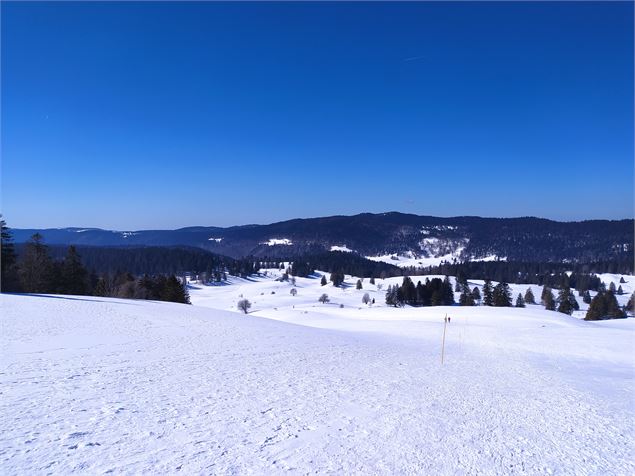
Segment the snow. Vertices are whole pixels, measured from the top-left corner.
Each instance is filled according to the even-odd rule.
[[[349,248],[345,245],[333,245],[335,246],[331,246],[330,251],[350,252],[354,252],[355,251]]]
[[[292,240],[285,238],[272,238],[265,242],[260,243],[266,245],[268,246],[283,245],[293,245]]]
[[[483,257],[477,258],[470,258],[470,261],[477,262],[484,262],[501,261],[505,261],[508,259],[505,257],[499,257],[496,255],[488,255]]]
[[[223,238],[219,238],[211,237],[207,240],[210,241],[214,241],[218,243],[222,242]]]
[[[401,282],[401,278],[363,280],[363,290],[354,289],[357,278],[347,275],[344,287],[320,286],[321,273],[296,280],[297,296],[291,296],[292,283],[275,281],[283,272],[269,269],[266,276],[243,279],[232,277],[224,286],[207,286],[194,282],[189,286],[193,305],[74,296],[1,295],[0,424],[0,474],[83,473],[283,474],[635,474],[635,393],[632,385],[635,374],[635,319],[589,322],[533,306],[522,309],[474,307],[389,308],[382,302],[386,286]],[[439,363],[445,313],[453,318],[447,328],[444,366]],[[237,312],[234,306],[241,295],[253,303],[249,316]],[[364,292],[377,300],[371,307],[360,303]],[[316,298],[327,292],[332,302],[320,305]],[[632,289],[635,278],[627,276],[623,289]],[[513,292],[522,292],[528,285],[512,285]],[[622,277],[602,275],[603,281]],[[540,287],[531,286],[538,299]]]
[[[365,256],[369,260],[388,263],[400,267],[427,267],[440,265],[443,261],[451,262],[459,257],[456,253],[451,253],[440,256],[422,257],[410,252],[406,254],[390,254],[378,256]]]

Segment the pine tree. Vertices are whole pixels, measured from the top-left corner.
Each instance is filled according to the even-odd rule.
[[[462,306],[474,306],[475,304],[474,298],[472,293],[467,285],[464,285],[459,299],[459,304]]]
[[[330,279],[333,284],[333,286],[337,287],[341,285],[344,281],[344,274],[341,272],[335,272],[335,271],[331,273]]]
[[[165,301],[189,304],[189,295],[186,286],[173,275],[170,275],[165,281],[161,289],[161,300]]]
[[[515,307],[520,308],[524,308],[525,306],[525,301],[521,293],[519,293],[516,300]]]
[[[402,306],[403,304],[403,297],[401,292],[399,286],[395,285],[389,285],[385,297],[385,301],[387,305],[391,305],[395,307]]]
[[[558,295],[558,300],[557,298],[558,305],[557,310],[558,312],[570,315],[573,313],[574,307],[572,304],[571,297],[575,302],[575,299],[572,294],[569,288],[565,287],[565,288],[561,289]]]
[[[453,289],[448,276],[445,276],[443,283],[443,299],[442,297],[443,305],[447,306],[455,304],[454,295]]]
[[[525,292],[524,301],[527,304],[536,304],[535,302],[535,298],[532,290],[530,286]]]
[[[476,303],[480,301],[481,299],[481,295],[479,289],[475,285],[472,291],[472,296],[475,302]]]
[[[626,282],[623,276],[620,278],[620,284],[622,284],[626,283]]]
[[[613,281],[609,285],[609,292],[612,292],[614,295],[616,292],[616,287]]]
[[[69,246],[67,254],[62,263],[61,268],[61,287],[61,292],[65,294],[78,295],[83,295],[88,294],[88,273],[82,264],[80,257],[77,252],[75,246]]]
[[[28,293],[45,293],[54,291],[56,284],[52,281],[53,267],[53,263],[48,253],[48,249],[43,243],[42,235],[35,233],[25,247],[24,254],[19,265],[19,273],[22,289]]]
[[[486,279],[483,288],[483,305],[488,306],[492,306],[493,304],[493,287],[491,281],[488,279]]]
[[[583,294],[583,302],[587,304],[590,304],[592,301],[589,290],[585,290]]]
[[[327,280],[325,275],[322,275],[321,282],[321,286],[325,286],[327,284]]]
[[[508,285],[504,282],[499,282],[494,289],[493,294],[493,305],[497,307],[510,307],[512,302],[511,291]]]
[[[632,313],[630,314],[635,315],[635,292],[633,293],[632,293],[626,306],[626,311]]]
[[[591,302],[584,319],[590,321],[603,319],[606,315],[607,308],[606,303],[603,292],[598,292]]]
[[[375,277],[373,276],[372,275],[369,282],[371,285],[375,285]]]
[[[1,252],[0,261],[1,268],[0,275],[0,291],[5,292],[10,292],[19,291],[19,285],[18,272],[16,262],[17,260],[12,235],[10,230],[6,225],[5,221],[0,214],[0,228],[1,232],[0,243]]]
[[[542,301],[543,305],[544,305],[546,310],[549,310],[554,311],[555,309],[555,305],[556,305],[554,296],[552,292],[549,288],[545,287],[547,291],[546,293],[543,289],[542,297],[543,295]]]
[[[618,318],[622,318],[626,317],[625,313],[620,307],[614,293],[610,292],[605,293],[604,297],[606,304],[606,316],[611,319]]]
[[[541,296],[541,303],[544,305],[546,305],[545,300],[550,293],[552,298],[553,298],[553,294],[548,286],[544,285],[543,290]]]
[[[361,290],[363,288],[361,279],[358,279],[357,283],[356,284],[356,288],[357,290]]]
[[[621,285],[620,285],[617,290],[616,294],[619,295],[623,295],[624,293],[624,292]]]

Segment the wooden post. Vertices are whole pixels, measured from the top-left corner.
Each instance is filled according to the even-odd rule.
[[[444,362],[444,349],[446,332],[447,322],[447,313],[444,319],[444,327],[442,343],[441,363],[443,364]]]

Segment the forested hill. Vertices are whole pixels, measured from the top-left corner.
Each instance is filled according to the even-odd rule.
[[[130,273],[135,275],[180,274],[187,272],[229,273],[235,275],[248,275],[256,271],[252,260],[238,260],[224,256],[220,256],[198,248],[184,247],[112,247],[85,246],[76,246],[77,253],[86,269],[99,275],[123,272]],[[52,259],[58,261],[63,259],[68,251],[66,245],[53,245],[48,247],[48,251]],[[16,245],[16,252],[19,257],[23,255],[26,244],[21,243]]]
[[[192,227],[173,230],[117,231],[73,228],[55,229],[13,229],[15,242],[26,242],[34,232],[39,232],[48,244],[104,246],[168,246],[183,245],[201,248],[223,255],[239,258],[247,256],[285,257],[319,253],[333,248],[350,250],[364,256],[373,256],[408,253],[423,257],[451,256],[458,260],[503,259],[512,261],[553,262],[589,262],[633,259],[634,219],[616,220],[593,220],[577,222],[560,222],[533,217],[515,218],[496,218],[462,217],[444,218],[391,212],[387,213],[291,220],[267,225],[250,225],[226,228],[212,227]]]

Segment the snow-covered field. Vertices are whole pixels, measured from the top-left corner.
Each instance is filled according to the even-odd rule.
[[[320,285],[318,277],[296,279],[297,296],[290,295],[292,284],[272,280],[279,273],[272,271],[265,277],[232,281],[220,286],[191,285],[192,305],[85,297],[0,295],[2,315],[0,389],[0,474],[138,473],[225,474],[560,474],[635,475],[635,348],[635,319],[591,322],[530,306],[524,309],[475,307],[387,308],[383,302],[385,287],[402,279],[377,280],[382,290],[364,280],[362,290],[355,289],[356,279],[349,276],[343,289]],[[238,313],[234,308],[241,295],[254,303],[249,316]],[[453,318],[447,328],[444,365],[440,361],[444,314]],[[360,303],[365,292],[377,302],[371,307]],[[626,276],[625,292],[632,292],[634,278]],[[326,305],[316,301],[324,291],[331,299]],[[515,295],[528,286],[512,286]],[[531,286],[538,299],[541,289]]]

